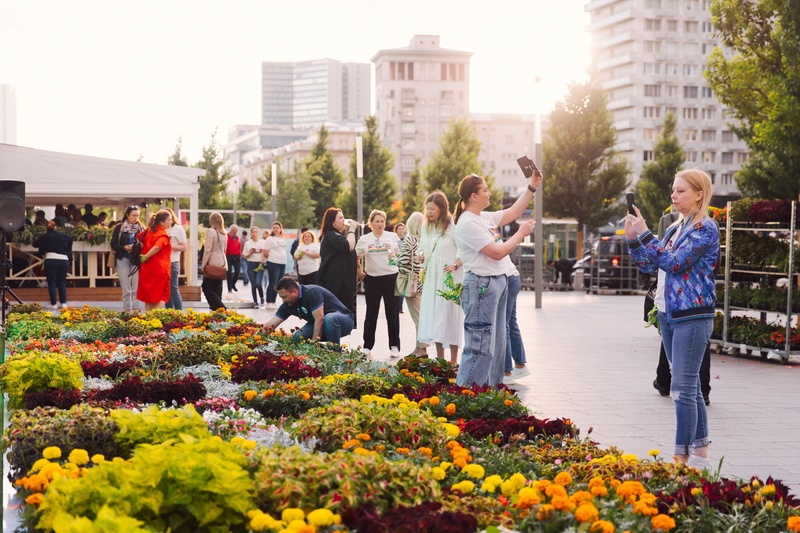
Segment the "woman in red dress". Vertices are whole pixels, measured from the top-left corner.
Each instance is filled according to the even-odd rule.
[[[146,311],[158,308],[164,308],[166,303],[170,298],[171,258],[171,245],[170,238],[166,231],[172,224],[172,217],[169,211],[162,210],[152,216],[148,224],[148,229],[139,234],[138,238],[142,241],[142,247],[137,295],[138,300],[145,302]]]

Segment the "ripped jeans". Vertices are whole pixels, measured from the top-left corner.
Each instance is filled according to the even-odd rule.
[[[508,286],[506,275],[492,276],[479,276],[467,271],[462,282],[461,305],[464,312],[465,341],[456,381],[459,386],[470,388],[474,382],[479,386],[486,384],[494,387],[503,382],[506,350],[506,313]]]
[[[674,455],[691,455],[695,448],[705,447],[710,444],[707,413],[701,390],[699,373],[705,349],[713,329],[713,318],[701,318],[669,323],[664,312],[658,312],[658,318],[661,328],[662,339],[672,376],[670,393],[676,407],[677,424]]]

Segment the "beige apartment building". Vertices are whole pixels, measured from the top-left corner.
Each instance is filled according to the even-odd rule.
[[[608,108],[612,112],[619,135],[617,147],[632,161],[634,181],[638,180],[645,163],[653,159],[653,149],[667,113],[672,111],[677,117],[677,133],[686,153],[684,168],[698,168],[710,174],[714,183],[715,195],[723,198],[740,196],[733,178],[748,157],[747,147],[729,128],[726,108],[717,99],[703,76],[710,54],[719,41],[715,39],[710,9],[710,0],[592,0],[584,7],[591,15],[591,21],[586,30],[591,33],[593,50],[597,57],[598,76],[608,94]]]
[[[416,156],[424,166],[428,158],[439,146],[439,136],[452,117],[466,117],[469,113],[469,88],[471,52],[452,50],[440,47],[439,35],[415,35],[406,47],[381,50],[372,57],[376,74],[375,110],[380,122],[381,136],[395,154],[394,174],[398,179],[402,192],[414,167]]]

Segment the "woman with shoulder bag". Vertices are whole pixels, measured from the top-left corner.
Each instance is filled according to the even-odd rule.
[[[203,273],[202,290],[212,311],[226,308],[222,301],[223,281],[227,279],[227,270],[226,245],[227,237],[222,216],[217,212],[212,212],[209,218],[209,227],[206,231],[206,235],[204,247],[204,252],[201,265]]]
[[[144,228],[139,221],[140,210],[138,205],[131,205],[126,210],[122,222],[115,225],[111,240],[111,247],[114,253],[115,261],[115,267],[117,271],[122,292],[123,313],[138,313],[140,309],[140,303],[135,296],[138,292],[139,274],[138,269],[131,266],[129,253],[135,241],[137,235],[143,232]]]
[[[416,212],[410,216],[404,229],[406,229],[397,259],[398,272],[396,296],[405,298],[410,313],[415,325],[418,340],[419,332],[420,301],[424,285],[419,281],[419,275],[422,268],[423,262],[418,252],[421,232],[424,221],[424,214]],[[406,357],[427,357],[426,349],[428,345],[417,340],[415,350]]]

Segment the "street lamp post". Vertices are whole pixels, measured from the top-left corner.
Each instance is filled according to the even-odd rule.
[[[277,218],[276,215],[276,210],[277,180],[277,166],[274,162],[271,165],[271,186],[272,208],[272,217],[271,224],[275,223]]]
[[[363,153],[362,134],[359,132],[356,139],[356,159],[357,167],[356,171],[357,187],[357,219],[360,225],[363,223]]]
[[[535,288],[535,308],[540,309],[542,305],[543,265],[542,201],[543,193],[543,184],[538,187],[538,189],[534,195],[534,217],[535,221],[534,236],[534,246],[535,268],[534,278]],[[537,111],[535,116],[534,131],[534,162],[540,170],[543,168],[542,145],[542,135],[541,112]],[[540,78],[536,76],[535,83],[537,87],[540,82]],[[537,109],[540,108],[541,103],[537,101]]]

